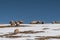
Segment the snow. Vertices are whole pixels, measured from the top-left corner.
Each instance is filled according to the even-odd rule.
[[[15,29],[19,29],[19,31],[26,31],[30,30],[34,31],[45,31],[43,32],[32,34],[21,34],[23,33],[19,34],[15,34],[18,36],[29,36],[31,37],[27,37],[15,38],[10,39],[12,38],[0,38],[0,40],[35,40],[36,36],[60,36],[60,24],[19,24],[22,25],[26,25],[30,27],[10,27],[4,28],[0,28],[0,35],[6,34],[13,33]],[[51,39],[48,40],[60,40],[60,39],[56,39],[51,38]],[[8,24],[3,25],[6,26],[10,24]],[[49,28],[44,30],[43,30],[44,28]],[[2,26],[1,24],[0,26]]]
[[[60,39],[56,39],[55,37],[55,39],[52,38],[48,40],[60,40]]]

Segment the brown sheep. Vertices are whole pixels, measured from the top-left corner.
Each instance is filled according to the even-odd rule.
[[[10,22],[11,26],[15,26],[15,23],[12,19]]]
[[[20,32],[19,29],[15,29],[14,32],[15,34]]]
[[[30,24],[44,24],[44,22],[42,21],[31,21]]]
[[[15,22],[16,26],[20,26],[20,23],[17,21]]]

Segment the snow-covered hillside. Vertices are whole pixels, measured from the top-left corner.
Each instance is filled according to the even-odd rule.
[[[0,37],[0,40],[35,40],[37,38],[44,36],[60,36],[60,24],[21,24],[19,25],[24,25],[26,27],[21,26],[17,27],[12,27],[0,28],[0,35],[9,34],[9,33],[13,33],[15,29],[20,29],[18,30],[23,32],[24,31],[35,31],[33,32],[39,31],[39,33],[28,34],[20,33],[19,33],[14,36],[23,36],[20,38],[5,38],[5,35],[4,37]],[[47,40],[60,40],[60,39],[53,38],[51,38],[49,39]],[[9,24],[1,24],[0,26],[4,26],[2,25],[7,26],[11,24]]]

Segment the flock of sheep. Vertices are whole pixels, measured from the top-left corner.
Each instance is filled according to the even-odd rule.
[[[23,24],[23,21],[15,21],[11,20],[10,22],[11,26],[20,26],[18,25]],[[28,24],[45,24],[45,22],[41,21],[32,21]],[[60,21],[53,21],[52,24],[60,24]]]

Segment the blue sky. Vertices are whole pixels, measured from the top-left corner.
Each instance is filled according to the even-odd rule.
[[[54,20],[60,21],[60,0],[0,0],[0,23],[9,23],[10,20],[15,20],[13,21],[22,20],[25,22],[23,23],[28,23],[32,20],[41,20],[46,22],[50,22]]]

